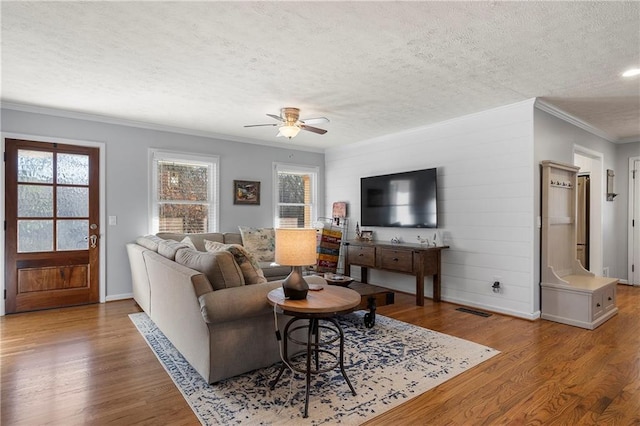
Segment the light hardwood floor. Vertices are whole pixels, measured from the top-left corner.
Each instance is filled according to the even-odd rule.
[[[487,318],[456,311],[457,305],[446,303],[435,304],[427,299],[424,307],[414,306],[414,296],[398,294],[394,305],[379,308],[378,313],[492,347],[501,351],[499,355],[367,423],[371,425],[478,425],[482,424],[537,425],[544,424],[573,425],[640,425],[640,288],[618,285],[619,314],[595,330],[591,331],[542,320],[528,321],[495,314]],[[0,425],[142,424],[157,425],[195,425],[199,422],[126,314],[139,310],[132,300],[7,316],[0,318],[1,407]]]

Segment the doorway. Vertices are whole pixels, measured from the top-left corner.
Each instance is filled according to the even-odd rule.
[[[629,159],[629,226],[629,260],[628,283],[631,285],[640,285],[640,192],[640,157],[633,157]]]
[[[585,269],[589,270],[590,266],[589,256],[590,252],[590,175],[579,175],[577,179],[577,223],[577,258]]]
[[[589,233],[587,242],[589,250],[588,258],[587,262],[589,266],[587,269],[599,276],[605,275],[603,263],[604,262],[603,243],[604,239],[603,232],[603,197],[599,195],[604,193],[603,180],[604,182],[603,157],[601,153],[582,147],[574,146],[574,165],[580,167],[579,175],[589,175],[589,214],[588,225]]]
[[[5,313],[11,313],[100,302],[100,148],[8,138],[5,141],[5,216],[6,222],[5,245]]]

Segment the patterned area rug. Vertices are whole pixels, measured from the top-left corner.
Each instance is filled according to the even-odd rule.
[[[293,425],[360,424],[444,382],[499,353],[491,348],[378,315],[375,327],[368,330],[363,324],[364,310],[339,317],[345,334],[345,369],[358,395],[353,396],[338,369],[312,377],[308,419],[303,417],[305,390],[305,378],[297,372],[292,383],[290,372],[286,371],[272,392],[268,385],[277,375],[279,364],[242,375],[211,385],[207,384],[144,313],[130,314],[131,319],[165,368],[201,422],[206,425],[246,424],[251,425]]]

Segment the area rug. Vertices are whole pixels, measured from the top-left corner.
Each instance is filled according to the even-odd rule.
[[[269,384],[277,375],[279,364],[257,370],[211,385],[207,384],[144,313],[131,314],[130,317],[187,401],[203,425],[245,424],[250,425],[295,425],[360,424],[450,379],[476,365],[498,354],[498,350],[382,316],[377,315],[375,327],[368,329],[363,324],[364,310],[339,317],[345,336],[345,368],[357,394],[353,396],[338,369],[312,377],[308,418],[303,418],[305,391],[305,380],[302,374],[296,373],[292,382],[290,372],[286,370],[274,390],[270,390]]]

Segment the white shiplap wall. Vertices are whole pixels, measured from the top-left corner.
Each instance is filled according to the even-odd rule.
[[[360,217],[360,177],[435,167],[438,171],[439,226],[445,243],[451,247],[443,252],[442,296],[448,301],[531,319],[539,317],[539,302],[535,296],[538,283],[534,281],[534,236],[537,229],[534,210],[533,99],[528,101],[462,117],[435,125],[328,150],[325,155],[327,212],[334,201],[349,201],[349,238],[353,238],[356,224]],[[415,293],[414,277],[382,271],[370,270],[370,282],[405,292]],[[418,235],[431,237],[429,231],[413,229],[373,228],[375,239],[386,241],[398,236],[407,242],[416,242]],[[504,290],[498,294],[492,292],[491,285],[498,276]],[[431,278],[425,280],[425,295],[432,296]],[[354,267],[351,274],[358,276],[359,269]]]

